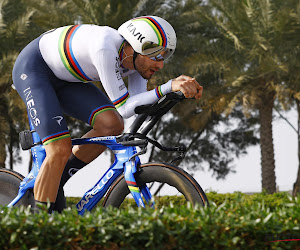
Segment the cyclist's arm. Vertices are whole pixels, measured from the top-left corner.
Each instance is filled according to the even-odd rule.
[[[162,85],[151,91],[146,91],[146,85],[148,83],[143,78],[133,74],[129,80],[129,84],[130,94],[134,94],[133,96],[129,95],[129,91],[126,87],[124,82],[120,75],[118,68],[118,57],[117,53],[111,50],[101,50],[95,58],[95,66],[99,74],[100,79],[105,90],[107,94],[111,100],[114,104],[121,116],[125,118],[129,118],[135,114],[134,109],[138,106],[142,105],[151,104],[158,100],[162,96],[170,92],[171,92],[171,80],[165,84]],[[138,84],[145,85],[139,88]],[[137,94],[140,91],[145,91],[141,93]]]
[[[128,91],[130,95],[131,96],[132,96],[145,92],[147,92],[147,80],[145,79],[136,71],[128,76]]]
[[[155,89],[131,96],[130,96],[122,106],[118,107],[118,110],[120,113],[124,118],[128,118],[134,115],[135,113],[134,109],[138,106],[143,105],[151,104],[155,102],[161,97],[166,94],[170,92],[171,88],[171,79],[169,82],[160,86]]]

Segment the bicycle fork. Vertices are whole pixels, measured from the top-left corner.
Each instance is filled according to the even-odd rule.
[[[142,197],[142,194],[145,200],[151,208],[154,208],[154,201],[147,185],[144,182],[142,185],[138,185],[135,179],[134,175],[137,171],[137,167],[138,161],[134,158],[129,161],[125,163],[124,177],[128,187],[138,207],[145,207]]]

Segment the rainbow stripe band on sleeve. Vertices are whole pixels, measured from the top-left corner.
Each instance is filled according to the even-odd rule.
[[[164,95],[163,94],[161,90],[161,86],[157,86],[159,87],[155,88],[155,92],[158,98],[160,98]]]
[[[74,25],[72,26],[66,26],[63,30],[60,35],[58,47],[59,53],[62,61],[67,70],[76,78],[81,81],[85,82],[90,81],[92,81],[85,73],[81,67],[76,59],[72,49],[72,40],[76,32],[80,27],[82,25]]]
[[[127,181],[126,182],[130,191],[132,192],[139,193],[139,188],[135,182]]]
[[[43,138],[42,142],[44,146],[45,145],[46,145],[52,142],[62,139],[70,137],[69,131],[67,130],[65,131],[59,132],[48,136],[48,137]]]
[[[113,101],[113,105],[114,104],[116,108],[120,108],[123,104],[124,105],[129,97],[129,93],[127,91],[124,95],[117,99]]]
[[[112,105],[106,105],[99,107],[95,109],[92,111],[90,116],[89,117],[88,123],[92,126],[94,126],[95,119],[97,115],[105,111],[112,110],[116,110],[114,106]]]

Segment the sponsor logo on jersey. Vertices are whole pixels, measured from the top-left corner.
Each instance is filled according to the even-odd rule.
[[[41,123],[40,119],[38,117],[37,111],[35,107],[35,104],[30,87],[28,88],[26,88],[23,92],[25,96],[26,104],[28,111],[29,114],[34,125],[37,126]]]
[[[63,117],[61,116],[56,116],[52,118],[52,119],[56,120],[59,126],[61,126],[61,122],[63,119]]]
[[[120,91],[126,88],[125,84],[123,84],[119,86],[119,91]]]
[[[22,80],[26,80],[28,76],[24,73],[23,74],[22,73],[20,77]]]

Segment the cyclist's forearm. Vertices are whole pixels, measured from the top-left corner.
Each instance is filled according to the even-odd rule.
[[[128,118],[134,115],[135,113],[134,109],[138,106],[143,105],[151,104],[158,100],[161,97],[166,94],[171,92],[172,90],[172,80],[171,80],[166,83],[162,85],[161,85],[154,89],[150,91],[145,92],[132,96],[129,97],[126,102],[122,106],[117,109],[120,114],[121,114],[123,118]]]

